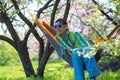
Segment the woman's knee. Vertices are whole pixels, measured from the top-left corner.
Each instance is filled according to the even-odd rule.
[[[72,55],[77,56],[81,56],[82,54],[82,50],[78,48],[76,48],[72,50]]]

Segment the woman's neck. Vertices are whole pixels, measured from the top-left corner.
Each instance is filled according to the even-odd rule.
[[[60,35],[62,38],[65,38],[66,34],[68,34],[69,33],[68,28],[65,32]]]
[[[62,36],[60,37],[64,38],[66,34],[66,32],[63,33],[59,35]]]

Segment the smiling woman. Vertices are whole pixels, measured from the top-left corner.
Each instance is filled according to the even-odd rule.
[[[95,79],[99,74],[100,76],[100,71],[97,63],[93,55],[92,54],[91,50],[89,44],[86,39],[85,39],[81,33],[77,32],[70,32],[68,29],[68,25],[66,21],[67,20],[65,20],[61,18],[60,18],[56,20],[55,25],[56,26],[55,29],[57,34],[56,35],[57,40],[61,43],[61,49],[60,51],[61,53],[64,57],[67,56],[68,52],[71,53],[70,57],[72,61],[72,63],[74,70],[75,80],[85,80],[84,71],[85,68],[88,71],[90,80],[95,80]],[[59,25],[61,24],[63,25],[59,27],[58,25]],[[86,55],[89,55],[87,58]],[[91,55],[88,54],[90,54],[91,52]]]

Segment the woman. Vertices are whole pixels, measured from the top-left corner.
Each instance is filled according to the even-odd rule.
[[[77,80],[85,80],[84,73],[84,69],[86,69],[88,71],[90,80],[95,80],[96,78],[96,76],[100,75],[100,71],[96,61],[94,57],[95,56],[89,55],[88,55],[91,51],[89,47],[89,45],[85,38],[79,33],[77,32],[70,32],[68,29],[68,25],[66,21],[63,19],[61,18],[57,20],[56,21],[54,25],[54,29],[55,28],[57,34],[56,37],[62,45],[61,49],[61,53],[63,50],[63,54],[65,54],[64,51],[65,50],[68,52],[66,53],[70,53],[72,58],[72,62],[74,70],[75,78]]]

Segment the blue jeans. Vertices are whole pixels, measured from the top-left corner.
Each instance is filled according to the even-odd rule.
[[[86,58],[82,56],[84,55],[78,55],[78,51],[81,52],[81,49],[77,48],[75,49],[73,49],[72,54],[72,61],[74,69],[75,79],[76,80],[85,80],[84,71],[85,68],[88,72],[89,74],[90,79],[91,77],[95,77],[99,75],[100,73],[100,71],[96,61],[94,57]]]

